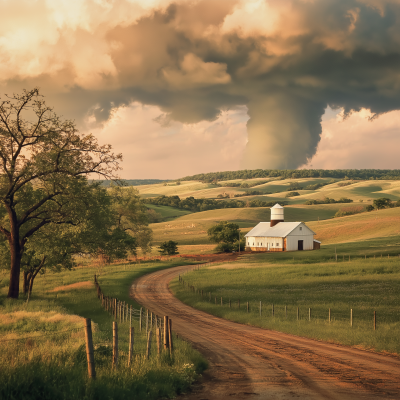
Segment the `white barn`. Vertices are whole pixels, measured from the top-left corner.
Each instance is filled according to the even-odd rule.
[[[284,222],[284,208],[277,204],[271,208],[271,222],[261,222],[253,228],[250,232],[245,235],[246,241],[246,250],[251,251],[269,251],[276,252],[306,250],[320,249],[320,242],[313,239],[316,232],[314,232],[302,222]]]

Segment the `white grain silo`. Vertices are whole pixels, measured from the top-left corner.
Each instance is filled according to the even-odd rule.
[[[270,227],[272,227],[281,222],[284,222],[284,208],[280,205],[277,203],[271,208],[271,212]]]

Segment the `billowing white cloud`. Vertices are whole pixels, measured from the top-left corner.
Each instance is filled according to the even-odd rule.
[[[192,124],[184,124],[171,120],[156,106],[146,106],[136,102],[127,107],[118,109],[103,127],[92,130],[102,143],[111,143],[116,152],[122,152],[124,156],[122,177],[127,179],[132,178],[149,178],[172,179],[201,172],[210,172],[218,170],[237,170],[240,166],[247,139],[246,129],[247,115],[247,109],[243,106],[221,112],[217,119],[213,121],[203,121]]]

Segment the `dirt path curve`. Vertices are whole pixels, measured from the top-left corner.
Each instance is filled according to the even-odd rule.
[[[189,266],[182,266],[156,272],[142,277],[133,283],[130,295],[139,303],[160,315],[168,315],[173,320],[173,331],[193,344],[210,362],[210,368],[206,374],[202,385],[191,394],[184,396],[183,399],[200,400],[279,399],[327,399],[350,400],[363,399],[400,399],[400,359],[343,346],[335,345],[227,321],[194,309],[177,300],[168,289],[168,283],[180,273],[187,270]]]

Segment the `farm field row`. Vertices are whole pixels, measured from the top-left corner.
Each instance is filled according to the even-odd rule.
[[[154,399],[173,396],[188,388],[196,372],[202,372],[207,362],[183,340],[174,340],[175,353],[172,359],[165,354],[159,359],[155,353],[155,338],[152,345],[153,353],[149,361],[145,360],[146,338],[145,332],[140,332],[137,313],[132,323],[135,330],[134,362],[129,369],[126,362],[128,345],[129,322],[119,323],[120,362],[118,372],[111,369],[112,350],[110,345],[112,338],[112,317],[102,308],[93,283],[93,275],[97,273],[103,292],[111,297],[116,297],[138,309],[139,305],[129,298],[129,287],[134,279],[146,273],[176,265],[183,265],[184,259],[171,262],[135,265],[127,264],[98,267],[87,266],[70,271],[47,274],[36,278],[32,297],[28,304],[24,298],[14,302],[6,299],[8,281],[6,276],[1,277],[0,297],[1,337],[0,350],[2,355],[0,363],[0,398],[5,399],[83,399],[124,399],[129,398]],[[95,359],[97,378],[95,382],[89,382],[87,374],[83,317],[92,319],[94,328]]]
[[[311,259],[307,259],[305,253],[319,253],[317,252],[304,252],[301,256],[289,258],[287,254],[282,257],[277,253],[269,261],[267,256],[247,255],[237,262],[215,265],[181,275],[186,285],[181,285],[177,279],[170,285],[174,293],[184,303],[217,316],[237,322],[280,331],[306,337],[350,345],[355,345],[374,350],[400,353],[400,344],[398,340],[398,331],[400,327],[400,265],[398,255],[387,258],[375,258],[369,254],[367,260],[360,254],[358,258],[352,256],[349,262],[347,253],[343,262],[344,249],[340,249],[339,262],[324,261],[324,257]],[[187,285],[192,285],[198,290],[203,290],[203,296],[188,289]],[[374,310],[377,316],[377,329],[373,330]],[[351,309],[353,310],[353,327],[349,326]],[[374,244],[382,250],[382,241]],[[400,253],[400,243],[396,243],[396,251]],[[362,250],[363,245],[359,243],[358,250]],[[329,322],[329,307],[331,311],[331,321]],[[297,307],[299,311],[299,320],[297,320]],[[247,302],[249,302],[249,312],[247,312]],[[260,300],[262,308],[260,317]]]

